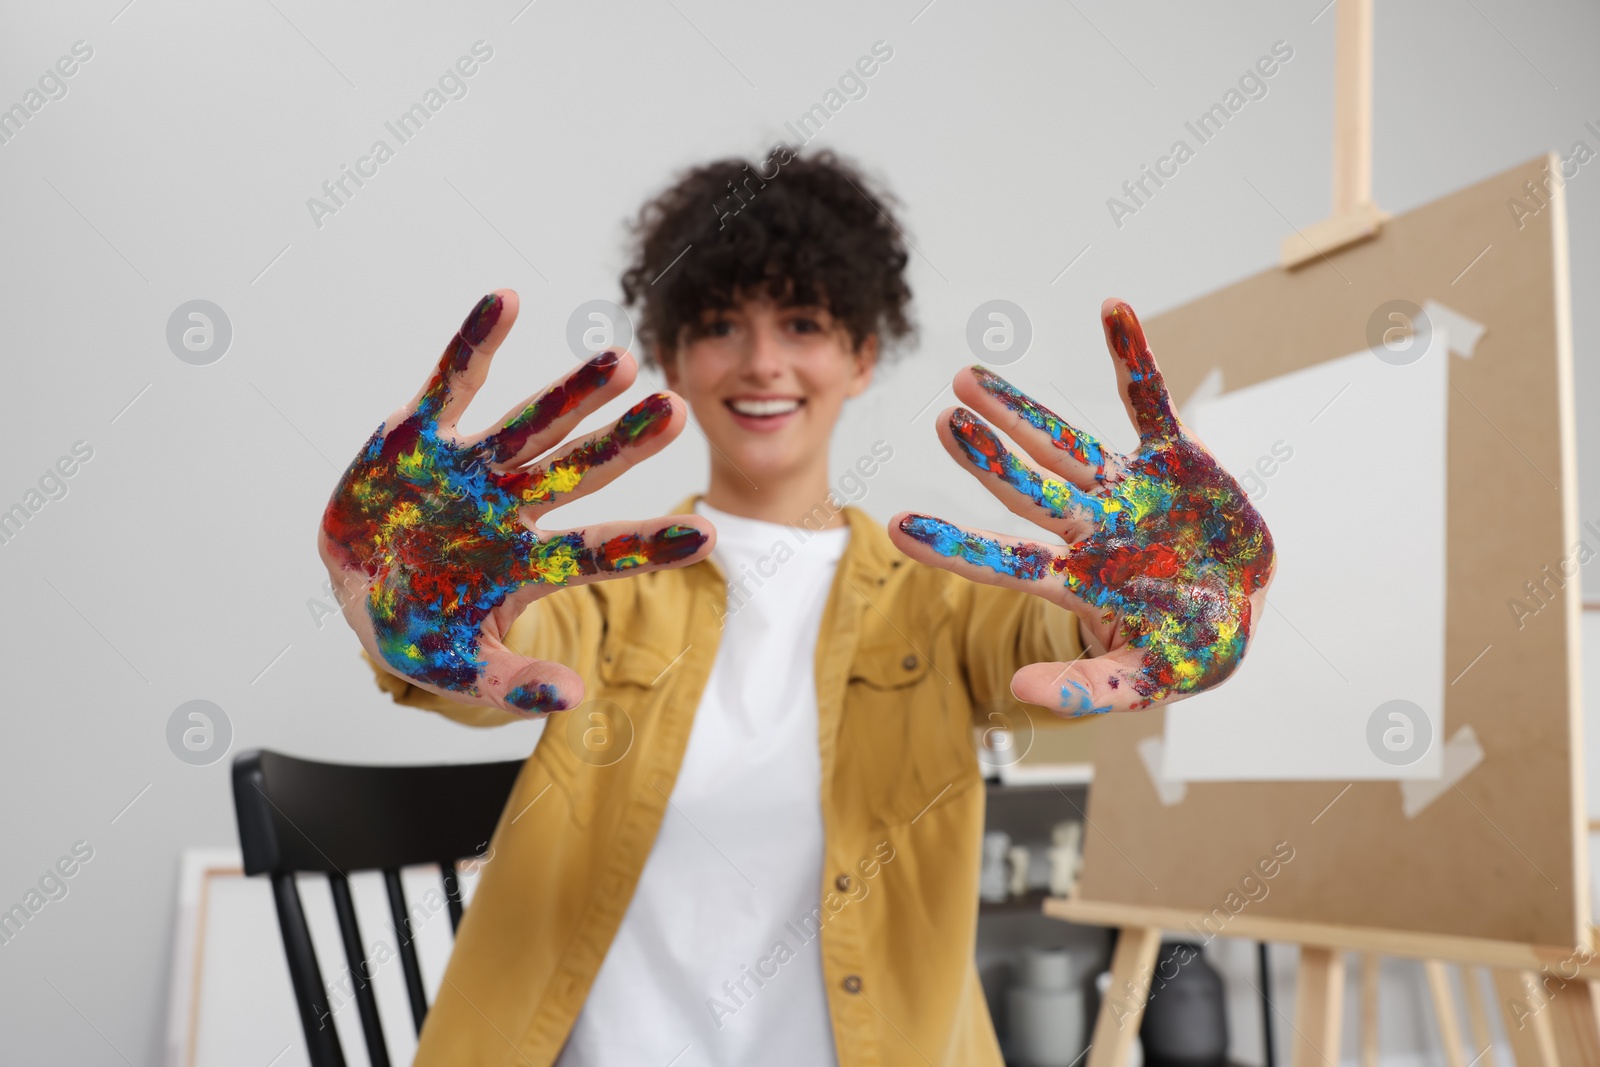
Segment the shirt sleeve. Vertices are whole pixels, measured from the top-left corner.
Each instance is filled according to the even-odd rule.
[[[556,662],[570,667],[586,680],[593,677],[604,621],[600,602],[592,585],[563,589],[532,603],[511,626],[505,641],[508,648],[519,655]],[[374,672],[377,686],[399,704],[436,712],[465,725],[488,728],[527,720],[523,717],[495,708],[448,698],[419,687],[374,662],[363,649],[362,656]]]
[[[970,593],[963,633],[965,667],[975,716],[1003,707],[1018,710],[1031,718],[1038,727],[1073,721],[1039,707],[1020,703],[1010,694],[1010,680],[1018,668],[1037,662],[1067,662],[1080,658],[1084,651],[1075,614],[1035,596],[1015,590],[968,582]]]

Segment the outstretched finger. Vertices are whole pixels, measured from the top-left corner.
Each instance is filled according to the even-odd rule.
[[[987,368],[975,365],[957,372],[954,382],[955,394],[1012,438],[1038,463],[1082,488],[1088,488],[1105,477],[1108,469],[1117,460],[1095,437],[1076,428]]]
[[[992,427],[965,408],[950,408],[937,423],[940,440],[953,457],[967,465],[985,488],[1013,513],[1026,520],[1047,526],[1070,542],[1079,540],[1100,526],[1105,505],[1070,482],[1042,473],[1007,448]]]
[[[974,581],[1024,591],[1058,601],[1064,589],[1058,576],[1065,560],[1063,550],[1041,543],[1011,539],[985,531],[973,531],[931,516],[914,513],[901,513],[890,520],[888,528],[891,539],[900,550],[916,561],[945,569]]]
[[[638,373],[636,363],[629,353],[619,350],[605,350],[578,366],[565,377],[509,413],[499,428],[485,435],[482,441],[491,461],[502,466],[518,466],[555,446],[585,417],[630,386]]]
[[[648,571],[692,564],[708,556],[715,542],[715,529],[707,518],[695,515],[680,515],[635,522],[623,521],[603,523],[587,529],[542,535],[530,552],[523,580],[531,584],[574,586]]]
[[[422,419],[435,421],[452,428],[486,379],[491,358],[515,322],[518,310],[518,298],[513,290],[501,289],[484,296],[469,313],[441,356],[433,373],[411,404],[411,410]]]
[[[1177,437],[1181,430],[1161,373],[1146,341],[1143,330],[1131,306],[1122,300],[1108,299],[1102,305],[1102,320],[1108,347],[1116,360],[1119,385],[1130,417],[1138,431],[1142,441]]]
[[[1069,663],[1036,663],[1020,668],[1013,677],[1010,690],[1018,700],[1050,709],[1063,717],[1076,718],[1116,712],[1140,710],[1153,702],[1140,691],[1138,683],[1144,653],[1141,649],[1125,646],[1103,656],[1079,659]]]
[[[659,451],[680,433],[687,421],[686,407],[674,394],[662,392],[647,397],[626,412],[612,426],[569,445],[558,454],[517,475],[509,486],[525,503],[534,517],[605,486],[635,465]]]

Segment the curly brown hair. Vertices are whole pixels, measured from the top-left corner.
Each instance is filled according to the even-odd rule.
[[[695,335],[706,312],[734,307],[739,301],[763,295],[784,306],[821,306],[848,332],[856,349],[874,334],[886,348],[915,331],[907,312],[912,293],[904,276],[908,258],[901,229],[892,213],[896,200],[865,177],[857,165],[826,150],[802,156],[779,144],[760,164],[733,157],[694,167],[642,207],[632,229],[631,262],[621,279],[625,303],[639,310],[638,332],[647,366]]]

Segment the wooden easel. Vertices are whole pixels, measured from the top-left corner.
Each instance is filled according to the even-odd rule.
[[[1280,263],[1287,270],[1377,235],[1388,216],[1373,203],[1371,186],[1372,132],[1373,0],[1336,0],[1335,101],[1333,149],[1332,212],[1328,218],[1282,240]]]
[[[1576,659],[1579,606],[1574,587],[1542,633],[1550,680],[1519,709],[1532,739],[1518,745],[1506,723],[1503,680],[1532,647],[1491,628],[1505,594],[1476,588],[1505,568],[1539,570],[1533,559],[1562,554],[1577,536],[1571,401],[1571,346],[1563,197],[1556,187],[1536,228],[1507,224],[1504,203],[1541,174],[1536,160],[1394,220],[1377,208],[1371,196],[1372,0],[1338,0],[1332,216],[1283,240],[1279,267],[1150,321],[1146,329],[1166,368],[1188,349],[1230,350],[1229,386],[1235,388],[1357,349],[1338,340],[1360,335],[1365,313],[1388,298],[1433,295],[1491,325],[1491,346],[1452,380],[1451,419],[1451,675],[1476,662],[1488,634],[1508,649],[1473,676],[1474,692],[1450,691],[1446,724],[1473,726],[1484,742],[1486,761],[1445,808],[1402,820],[1393,783],[1355,783],[1342,817],[1373,832],[1353,842],[1348,830],[1299,831],[1308,853],[1295,885],[1231,918],[1223,935],[1301,946],[1291,1030],[1294,1067],[1338,1064],[1347,953],[1359,953],[1362,1064],[1377,1064],[1378,964],[1383,955],[1422,960],[1447,1061],[1453,1067],[1489,1067],[1495,1060],[1480,968],[1486,967],[1518,1067],[1600,1065],[1600,964],[1589,916]],[[1120,928],[1110,990],[1096,1023],[1087,1067],[1122,1067],[1137,1034],[1163,931],[1197,926],[1208,914],[1201,898],[1231,870],[1248,869],[1247,848],[1284,828],[1287,808],[1319,809],[1318,783],[1193,783],[1181,806],[1163,807],[1142,779],[1135,743],[1162,728],[1160,714],[1099,724],[1096,785],[1091,788],[1084,893],[1075,899],[1046,901],[1043,913],[1067,921]],[[1555,491],[1517,489],[1523,540],[1540,546],[1522,553],[1462,540],[1469,477],[1507,478],[1512,468],[1488,457],[1524,419],[1549,431],[1522,436],[1523,457]],[[1455,272],[1490,251],[1499,248],[1498,279]],[[1511,908],[1463,875],[1475,861],[1493,875]],[[1450,975],[1457,967],[1463,979],[1467,1040]],[[1175,388],[1201,371],[1179,364],[1166,373]],[[1516,831],[1531,874],[1505,845]],[[1416,857],[1431,851],[1440,874],[1425,871]],[[1228,325],[1248,319],[1257,339]],[[1273,321],[1265,310],[1292,307]]]
[[[1406,934],[1384,930],[1335,927],[1240,915],[1228,925],[1226,936],[1300,945],[1300,954],[1291,1034],[1293,1067],[1326,1067],[1339,1062],[1347,953],[1357,953],[1361,970],[1361,1063],[1377,1065],[1378,963],[1383,956],[1422,960],[1447,1064],[1451,1067],[1494,1067],[1488,1005],[1478,971],[1487,967],[1517,1067],[1587,1067],[1600,1062],[1600,952],[1584,965],[1556,950],[1462,938]],[[1163,930],[1180,930],[1205,918],[1204,913],[1050,898],[1042,909],[1047,916],[1088,925],[1117,926],[1121,931],[1112,962],[1110,992],[1102,1004],[1090,1045],[1087,1067],[1123,1067],[1139,1029]],[[1464,1040],[1450,973],[1459,968],[1469,1027]]]

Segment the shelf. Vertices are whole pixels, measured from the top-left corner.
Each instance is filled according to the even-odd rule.
[[[1022,762],[998,768],[999,780],[1010,788],[1043,786],[1048,787],[1054,786],[1082,788],[1092,783],[1094,768],[1093,763],[1030,763]]]
[[[1033,889],[1022,896],[1009,898],[1003,902],[992,902],[980,900],[980,915],[1012,913],[1028,913],[1043,914],[1044,902],[1051,897],[1046,889]]]
[[[1088,783],[1063,783],[1059,784],[1047,783],[1008,784],[992,779],[985,779],[987,794],[991,798],[998,796],[1029,796],[1040,795],[1059,796],[1063,793],[1070,797],[1086,792]]]

